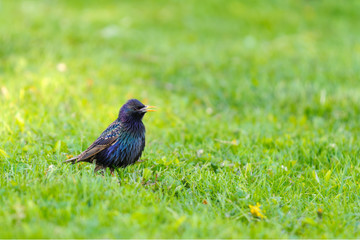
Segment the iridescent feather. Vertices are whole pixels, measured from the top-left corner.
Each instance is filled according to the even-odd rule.
[[[141,156],[145,146],[145,127],[142,121],[144,114],[149,111],[148,106],[146,106],[136,99],[131,99],[124,104],[120,110],[118,118],[111,124],[108,127],[86,150],[79,155],[75,157],[65,161],[74,163],[81,162],[85,162],[96,163],[95,172],[99,170],[109,168],[112,173],[116,167],[125,167],[136,162]]]

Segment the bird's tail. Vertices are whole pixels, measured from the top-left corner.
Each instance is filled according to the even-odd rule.
[[[73,164],[75,163],[78,158],[78,156],[71,158],[67,160],[63,161],[64,163],[69,162]]]

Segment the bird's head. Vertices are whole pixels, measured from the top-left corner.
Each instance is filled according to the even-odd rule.
[[[142,119],[146,112],[154,111],[156,110],[150,109],[155,107],[151,106],[147,106],[141,103],[139,100],[135,99],[129,99],[121,108],[119,114],[119,118],[120,120],[125,122],[132,121],[142,120]]]

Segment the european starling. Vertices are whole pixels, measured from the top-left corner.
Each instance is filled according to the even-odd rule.
[[[81,162],[86,162],[93,163],[95,159],[96,166],[94,172],[108,168],[112,174],[115,168],[125,167],[134,163],[140,158],[145,146],[145,127],[142,121],[142,119],[146,112],[154,111],[156,110],[150,109],[153,106],[146,106],[136,99],[129,99],[121,108],[117,119],[112,123],[108,127],[84,152],[77,156],[65,161],[74,163]]]

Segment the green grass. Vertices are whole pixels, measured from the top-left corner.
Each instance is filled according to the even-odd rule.
[[[359,1],[231,1],[101,1],[22,1],[2,0],[0,6],[0,238],[252,238],[345,238],[360,237],[360,140],[360,60]],[[147,144],[143,157],[147,161],[120,170],[120,176],[112,177],[108,172],[104,177],[93,173],[94,166],[88,164],[68,165],[62,163],[66,156],[80,153],[116,118],[119,108],[128,98],[137,98],[146,103],[158,106],[159,112],[147,114],[144,119],[147,130]],[[260,204],[265,218],[260,220],[251,215],[249,205]],[[323,210],[322,219],[316,214],[319,209]],[[67,65],[63,72],[60,63]]]

